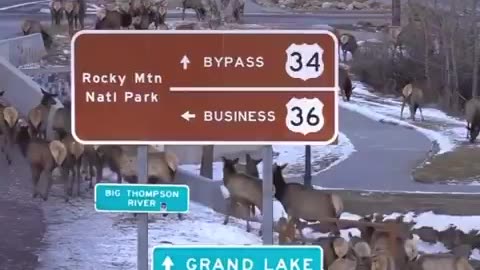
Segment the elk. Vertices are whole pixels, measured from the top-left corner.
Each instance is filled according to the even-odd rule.
[[[52,127],[55,133],[56,133],[57,139],[61,139],[60,140],[68,134],[70,130],[70,124],[69,126],[71,114],[70,102],[64,102],[64,107],[57,110],[56,111],[54,115],[52,123]]]
[[[196,14],[198,21],[201,21],[205,19],[206,15],[206,10],[203,4],[202,0],[182,0],[182,20],[186,19],[185,18],[185,10],[190,8],[194,10]]]
[[[352,35],[347,33],[342,33],[344,34],[341,34],[339,39],[342,52],[343,56],[343,61],[347,63],[347,54],[349,51],[353,57],[354,52],[355,53],[358,48],[358,46],[356,38]]]
[[[346,240],[340,237],[338,237],[333,240],[333,249],[337,258],[328,266],[328,270],[355,270],[356,268],[356,262],[353,258],[348,258],[347,255],[349,251],[349,246]]]
[[[399,226],[401,221],[401,217],[394,222],[390,221],[386,223],[384,228],[367,227],[366,229],[362,230],[362,238],[367,242],[368,242],[371,248],[371,256],[372,270],[404,269],[406,263],[406,255],[403,247],[406,240],[412,236],[407,230],[401,231]],[[364,219],[369,220],[369,217]]]
[[[467,123],[467,139],[469,139],[470,143],[474,143],[480,131],[480,99],[478,98],[472,98],[466,103],[465,108],[465,116]]]
[[[147,184],[172,184],[175,182],[175,178],[179,163],[177,156],[173,153],[169,152],[160,152],[155,150],[148,153],[148,169]],[[129,147],[124,147],[122,152],[117,155],[112,156],[114,162],[120,169],[121,174],[125,180],[130,183],[138,183],[137,164],[137,156],[132,153],[133,148]],[[178,213],[178,218],[182,221],[183,215]],[[167,216],[169,214],[163,214],[163,216]]]
[[[132,16],[128,13],[120,11],[114,10],[101,9],[97,13],[97,19],[95,25],[95,30],[118,30],[122,28],[128,28],[132,23]]]
[[[343,67],[339,67],[339,78],[341,90],[341,94],[344,101],[350,101],[350,98],[352,94],[354,88],[350,77],[347,69]]]
[[[74,30],[78,30],[80,25],[80,29],[84,29],[84,20],[86,12],[86,9],[85,0],[64,0],[64,9],[67,19],[69,27],[70,32],[72,35],[73,31]]]
[[[407,269],[410,270],[475,270],[469,262],[467,258],[460,256],[456,256],[452,254],[429,254],[419,255],[417,246],[413,239],[408,239],[405,241],[404,248],[405,252],[408,259]]]
[[[19,117],[18,111],[12,106],[3,107],[0,104],[0,134],[3,134],[3,143],[1,146],[1,150],[4,154],[8,165],[12,165],[12,160],[11,153],[12,155],[13,146],[16,140],[15,136],[16,134],[16,128]]]
[[[57,25],[57,26],[61,24],[61,20],[63,15],[63,9],[62,0],[52,0],[50,3],[51,23],[52,27],[53,25]]]
[[[38,137],[42,137],[40,138],[46,139],[46,134],[47,122],[49,113],[51,106],[58,104],[55,98],[58,94],[52,94],[45,91],[41,89],[43,95],[40,104],[30,110],[28,114],[28,120],[33,136]]]
[[[163,1],[158,1],[153,4],[150,8],[151,12],[153,16],[153,21],[157,29],[160,25],[164,25],[166,21],[168,2],[167,0],[161,0]]]
[[[68,194],[71,196],[80,196],[80,180],[81,176],[80,171],[82,162],[82,158],[84,154],[84,146],[75,140],[70,133],[61,138],[61,142],[65,145],[67,151],[67,155],[64,166],[66,173],[65,173],[67,178],[65,180],[69,188]],[[73,192],[74,186],[76,193]],[[71,178],[69,177],[71,173]]]
[[[232,214],[235,208],[237,203],[245,205],[253,205],[250,207],[258,207],[261,212],[263,208],[262,201],[262,181],[255,177],[237,171],[236,167],[235,167],[239,160],[238,158],[232,160],[222,157],[224,165],[223,170],[223,182],[230,194],[229,203],[227,207],[225,218],[223,224],[225,225],[229,223],[229,218]],[[246,220],[246,231],[251,232],[250,221],[250,213]]]
[[[350,239],[350,246],[352,247],[354,258],[355,256],[356,264],[356,270],[370,270],[371,268],[371,249],[368,243],[360,238],[358,237],[353,236],[349,233]]]
[[[261,159],[254,159],[249,155],[251,154],[246,154],[246,164],[242,164],[238,163],[237,164],[238,160],[237,158],[236,161],[235,167],[238,172],[241,172],[256,178],[259,178],[259,174],[257,166],[263,160]],[[254,217],[256,208],[255,205],[249,203],[244,201],[237,201],[238,204],[247,207],[251,213],[251,216]]]
[[[22,31],[24,35],[29,35],[37,33],[41,34],[43,42],[46,48],[50,48],[50,47],[53,42],[53,38],[51,36],[42,25],[40,22],[41,21],[28,19],[24,20],[21,26]]]
[[[33,190],[32,194],[35,199],[39,194],[47,202],[53,180],[52,175],[53,170],[57,168],[61,169],[63,178],[65,175],[64,163],[67,157],[67,150],[65,146],[61,141],[55,140],[49,142],[43,139],[31,136],[32,132],[28,124],[20,126],[19,131],[19,137],[23,139],[18,141],[21,148],[25,149],[24,153],[30,165],[32,176]],[[38,191],[38,184],[41,174],[46,174],[48,181],[47,188],[44,194],[40,194]],[[68,202],[69,198],[69,187],[65,182],[64,186],[65,190],[65,201]]]
[[[415,116],[417,109],[421,112],[420,113],[422,121],[424,120],[424,118],[422,110],[424,95],[423,94],[423,90],[419,87],[421,86],[414,83],[408,83],[402,90],[402,99],[403,97],[401,108],[400,119],[403,119],[403,111],[406,103],[408,103],[410,111],[410,115],[412,120],[415,121]]]
[[[295,224],[286,218],[285,217],[281,217],[277,222],[276,227],[277,232],[278,230],[279,236],[279,245],[294,243],[295,241],[295,235],[296,233]]]
[[[286,183],[282,171],[287,165],[286,164],[279,166],[276,162],[273,166],[273,182],[275,189],[275,198],[281,202],[287,214],[293,218],[298,223],[300,218],[307,221],[319,221],[325,218],[329,218],[338,219],[344,208],[342,199],[338,195],[324,192],[306,187],[303,185],[296,183]],[[336,235],[340,234],[338,226],[335,222],[326,221],[333,224],[329,226]],[[301,237],[304,239],[304,235],[300,232]]]

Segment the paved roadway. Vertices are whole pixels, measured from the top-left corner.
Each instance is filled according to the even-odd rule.
[[[314,184],[331,187],[344,187],[358,189],[390,190],[457,191],[480,191],[480,187],[436,186],[416,184],[411,181],[410,170],[424,159],[432,145],[423,135],[408,129],[379,123],[352,112],[340,109],[340,128],[351,140],[357,150],[350,158],[332,169],[313,178]],[[30,189],[29,172],[27,164],[17,155],[16,162],[13,167],[8,168],[0,155],[0,229],[2,236],[0,240],[0,269],[19,270],[34,269],[36,264],[35,250],[40,246],[45,227],[43,221],[42,212],[38,204],[32,203]],[[353,23],[359,20],[367,20],[385,21],[385,15],[366,14],[358,15],[319,14],[315,15],[301,14],[287,14],[279,10],[268,10],[248,1],[245,22],[266,25],[277,28],[299,29],[304,28],[312,29],[325,24],[344,24]],[[25,18],[36,18],[48,22],[48,14],[40,13],[41,9],[46,7],[46,1],[22,5],[26,0],[1,0],[0,5],[0,39],[18,35],[21,21]],[[179,13],[169,12],[169,18],[179,18]],[[19,6],[8,8],[13,5]]]

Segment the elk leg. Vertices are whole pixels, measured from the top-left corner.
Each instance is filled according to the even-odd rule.
[[[73,190],[72,181],[72,177],[75,177],[74,171],[72,169],[72,173],[73,175],[71,177],[70,171],[71,169],[67,167],[61,167],[61,175],[62,179],[64,182],[64,192],[65,202],[68,202],[70,197],[72,196],[72,188]]]
[[[81,173],[80,175],[81,168],[82,162],[81,164],[82,159],[80,158],[81,159],[77,160],[76,169],[77,173],[76,186],[75,196],[79,197],[80,195],[80,189]]]
[[[414,107],[415,105],[413,104],[409,106],[410,108],[410,114],[412,121],[415,121],[415,107]]]
[[[223,224],[224,225],[228,224],[229,220],[229,218],[232,214],[234,207],[236,203],[235,199],[232,198],[232,196],[229,200],[229,204],[228,202],[225,216]]]
[[[184,220],[183,214],[180,214],[179,212],[178,217],[179,220]]]
[[[469,136],[470,132],[469,132],[471,128],[471,126],[469,122],[467,122],[467,128],[466,137],[468,140]]]
[[[423,114],[422,109],[419,105],[419,110],[421,117],[422,121],[424,121],[424,117]]]
[[[53,178],[52,173],[53,169],[49,170],[46,170],[45,172],[47,176],[47,185],[45,193],[43,197],[43,200],[46,201],[48,200],[50,190],[53,183]]]
[[[401,110],[400,117],[401,121],[403,118],[403,113],[405,105],[405,97],[402,102]]]
[[[101,178],[103,177],[103,170],[104,164],[103,160],[100,159],[96,165],[96,183],[94,184],[101,182]],[[93,188],[93,186],[90,187]]]
[[[247,206],[247,210],[246,225],[246,232],[250,232],[251,230],[250,219],[251,221],[251,205],[249,204],[245,205]]]
[[[41,174],[41,169],[36,166],[31,166],[32,178],[32,187],[33,185],[32,196],[34,198],[36,198],[38,194],[37,191],[37,187]]]
[[[185,18],[185,9],[186,9],[185,5],[183,5],[182,16],[182,22]]]
[[[303,235],[302,227],[300,223],[300,219],[297,218],[292,216],[289,216],[287,220],[289,222],[293,222],[295,225],[299,233],[299,235],[302,241],[305,242],[306,242],[306,238],[304,234]]]

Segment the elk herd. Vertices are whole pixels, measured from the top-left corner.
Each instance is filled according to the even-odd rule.
[[[307,187],[298,183],[287,183],[282,173],[287,164],[282,165],[274,164],[272,168],[274,189],[274,197],[283,205],[288,217],[282,217],[276,222],[275,229],[279,234],[279,244],[284,245],[301,243],[321,246],[324,252],[324,268],[331,270],[430,270],[446,269],[453,270],[473,270],[467,258],[459,255],[449,254],[419,254],[416,238],[410,232],[410,226],[398,220],[381,223],[373,222],[373,217],[369,216],[357,221],[339,219],[344,209],[342,198],[339,195]],[[250,221],[257,207],[262,212],[262,181],[258,175],[257,164],[262,160],[256,160],[247,155],[245,164],[239,164],[239,159],[228,159],[223,157],[224,185],[229,193],[224,224],[228,223],[229,217],[236,206],[241,206],[248,211],[246,219],[246,232],[251,230]],[[321,222],[321,229],[331,233],[327,236],[321,237],[313,241],[308,240],[302,233],[301,222]],[[340,229],[359,228],[360,236],[349,235],[349,242],[341,236]]]
[[[47,129],[51,107],[57,104],[57,95],[49,93],[41,89],[42,97],[38,105],[31,109],[24,120],[15,107],[9,105],[4,102],[0,102],[0,133],[2,138],[0,147],[8,165],[13,165],[13,150],[17,145],[23,157],[27,160],[31,171],[33,188],[32,195],[35,199],[38,195],[47,201],[54,178],[53,174],[55,169],[60,172],[60,177],[64,185],[64,194],[66,202],[72,197],[80,196],[80,188],[82,176],[89,181],[89,189],[93,188],[93,182],[100,182],[103,178],[103,169],[107,167],[116,174],[118,183],[124,180],[131,183],[137,183],[135,148],[130,146],[106,145],[84,145],[76,141],[70,132],[69,124],[71,112],[69,102],[64,102],[64,107],[55,111],[51,126],[55,134],[53,140],[47,139]],[[148,183],[173,183],[179,161],[173,153],[161,152],[150,146],[149,153]],[[41,192],[39,183],[42,176],[46,179],[46,187]],[[0,92],[0,97],[6,92]]]

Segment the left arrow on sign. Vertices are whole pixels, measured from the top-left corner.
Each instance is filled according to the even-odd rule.
[[[182,118],[188,121],[191,121],[189,120],[196,117],[196,115],[194,114],[192,114],[188,111],[187,111],[181,115]]]
[[[172,266],[174,266],[174,264],[172,260],[168,255],[166,258],[165,256],[164,262],[163,260],[162,266],[164,266],[165,270],[171,270]]]

